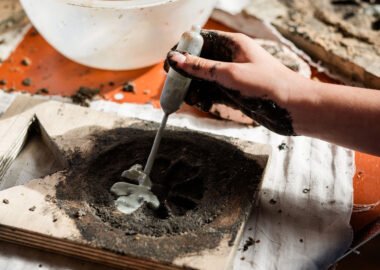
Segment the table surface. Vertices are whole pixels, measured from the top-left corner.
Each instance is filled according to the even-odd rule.
[[[165,74],[162,67],[164,63],[141,69],[130,71],[107,71],[89,68],[76,63],[64,57],[53,48],[32,28],[15,50],[4,62],[0,67],[0,80],[4,78],[8,89],[13,88],[17,91],[26,91],[33,94],[40,89],[44,88],[48,89],[50,95],[64,95],[69,96],[77,91],[80,86],[85,86],[91,88],[100,88],[100,98],[120,103],[126,102],[143,104],[152,103],[155,107],[159,107],[159,98],[165,78]],[[380,201],[380,158],[362,153],[356,152],[356,173],[353,180],[355,204],[371,204]],[[369,211],[360,213],[353,213],[351,223],[355,231],[359,230],[380,216],[380,205]],[[203,117],[213,117],[185,104],[181,110],[191,114]],[[223,30],[233,32],[235,31],[211,20],[206,24],[206,28]],[[129,81],[134,81],[136,93],[128,93],[122,92],[122,85]],[[313,70],[313,79],[330,82],[334,82],[323,74]],[[28,77],[31,81],[31,86],[23,86],[22,81]],[[24,58],[28,58],[31,63],[26,66],[21,63]],[[116,99],[115,94],[122,94],[123,99]]]

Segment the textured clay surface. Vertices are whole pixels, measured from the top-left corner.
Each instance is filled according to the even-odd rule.
[[[109,131],[99,131],[80,139],[80,131],[64,138],[66,143],[87,140],[92,146],[83,151],[80,147],[67,154],[71,167],[65,172],[66,176],[56,187],[56,197],[58,205],[73,219],[87,244],[117,253],[170,262],[179,256],[217,247],[223,237],[228,236],[231,245],[242,223],[247,217],[252,206],[254,195],[261,177],[263,170],[250,155],[243,152],[236,147],[222,140],[198,133],[179,130],[166,130],[158,154],[151,176],[153,184],[152,190],[159,198],[162,206],[157,210],[151,209],[146,205],[131,215],[125,215],[116,209],[114,203],[115,198],[110,192],[110,188],[114,183],[126,180],[120,176],[124,170],[137,163],[144,165],[154,138],[156,125],[147,125],[137,128],[120,128]]]

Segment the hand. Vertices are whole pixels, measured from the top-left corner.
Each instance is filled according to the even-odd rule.
[[[183,75],[193,79],[186,101],[189,105],[194,105],[205,111],[209,111],[214,104],[223,104],[241,111],[245,114],[274,132],[284,135],[295,135],[290,114],[287,108],[289,98],[294,84],[301,81],[300,76],[286,67],[261,47],[252,39],[245,35],[213,31],[202,31],[205,42],[200,58],[184,53],[173,51],[169,52],[165,66],[168,70],[168,65]]]

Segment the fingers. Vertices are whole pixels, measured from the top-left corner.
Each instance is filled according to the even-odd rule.
[[[166,73],[167,71],[168,73],[170,66],[167,59],[165,59],[163,67]],[[177,49],[178,43],[174,46],[173,46],[171,50],[169,51],[175,51]]]
[[[202,30],[201,33],[204,39],[204,44],[201,55],[202,58],[223,62],[232,62],[241,63],[246,62],[250,60],[250,52],[246,48],[252,41],[250,38],[242,34],[234,33],[212,30]],[[164,63],[164,70],[167,72],[170,66],[167,60]],[[170,51],[175,51],[178,45],[175,45]]]
[[[170,51],[167,57],[168,62],[171,67],[178,72],[183,75],[194,79],[203,80],[214,82],[223,83],[224,78],[227,76],[230,69],[233,64],[206,59],[188,54],[174,51]]]

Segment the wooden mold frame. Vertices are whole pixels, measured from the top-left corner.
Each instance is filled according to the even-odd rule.
[[[55,197],[55,187],[58,182],[57,178],[46,178],[33,180],[24,185],[16,186],[0,192],[0,240],[6,241],[83,259],[123,269],[230,269],[245,226],[245,221],[239,226],[233,245],[229,245],[231,234],[223,238],[217,248],[196,253],[181,255],[170,263],[164,263],[146,258],[138,258],[133,256],[116,254],[106,250],[102,247],[95,247],[90,245],[84,240],[76,226],[75,222],[61,209],[55,204],[46,200],[46,196]],[[19,96],[3,116],[0,121],[0,180],[2,178],[12,162],[21,150],[26,140],[29,127],[38,120],[43,140],[50,149],[61,161],[64,166],[65,160],[60,154],[66,146],[52,139],[74,129],[90,126],[96,126],[108,130],[118,127],[127,127],[145,122],[131,118],[122,118],[114,115],[60,102],[42,100],[23,96]],[[254,157],[258,164],[264,168],[263,179],[270,161],[271,151],[270,146],[217,136],[214,137],[221,138],[237,146]],[[35,211],[28,211],[29,205],[39,205]],[[58,218],[54,223],[51,218],[53,214]],[[8,204],[3,203],[4,198],[8,200]]]

